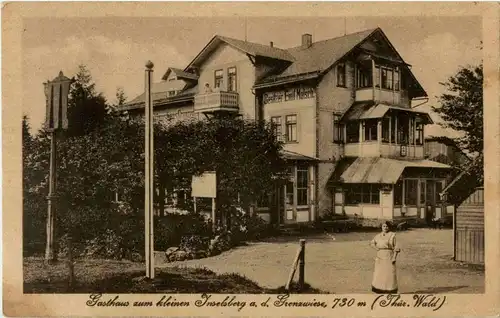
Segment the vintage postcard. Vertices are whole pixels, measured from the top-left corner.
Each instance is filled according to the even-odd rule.
[[[472,3],[310,2],[16,2],[2,5],[3,227],[3,307],[5,316],[171,316],[180,317],[243,316],[331,317],[498,316],[500,312],[499,126],[500,4],[493,2]]]

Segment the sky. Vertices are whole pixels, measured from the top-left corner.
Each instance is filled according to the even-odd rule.
[[[418,109],[431,112],[430,107],[439,105],[436,97],[445,92],[440,84],[455,74],[461,66],[476,65],[481,62],[482,53],[480,49],[481,33],[481,17],[393,17],[303,18],[263,17],[246,18],[241,17],[193,18],[117,17],[83,18],[25,18],[22,38],[23,80],[24,93],[23,100],[23,113],[29,116],[31,127],[36,130],[41,127],[45,113],[45,100],[42,83],[57,76],[60,70],[69,77],[75,76],[79,64],[85,64],[90,71],[98,89],[111,102],[116,101],[115,94],[118,87],[122,87],[129,101],[144,91],[144,64],[149,59],[155,64],[154,80],[159,82],[168,67],[184,68],[216,34],[242,39],[246,36],[248,41],[269,45],[272,40],[275,47],[284,48],[294,47],[300,44],[302,34],[309,33],[313,35],[313,41],[318,41],[368,29],[380,27],[406,62],[412,65],[412,71],[429,95],[429,102]],[[438,125],[430,125],[426,131],[426,135],[443,135],[454,137],[456,133],[442,128]],[[438,114],[431,113],[433,121],[440,122]]]

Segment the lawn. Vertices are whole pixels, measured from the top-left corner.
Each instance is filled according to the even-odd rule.
[[[204,293],[229,293],[233,294],[242,293],[283,293],[285,288],[264,288],[241,275],[232,273],[216,274],[212,271],[204,268],[171,267],[156,270],[156,278],[152,282],[144,279],[145,268],[144,264],[125,261],[79,259],[75,264],[75,283],[72,289],[68,284],[68,269],[64,261],[54,265],[45,265],[42,258],[36,257],[29,257],[24,259],[24,293]],[[304,292],[313,293],[321,292],[307,285]],[[291,292],[297,292],[295,285]]]

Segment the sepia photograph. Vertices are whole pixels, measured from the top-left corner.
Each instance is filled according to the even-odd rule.
[[[451,18],[239,19],[38,19],[26,20],[23,38],[25,71],[35,72],[23,82],[31,89],[23,107],[23,214],[24,292],[200,292],[239,293],[292,289],[298,292],[353,293],[376,292],[397,293],[484,292],[483,168],[481,34],[480,17]],[[148,272],[144,281],[144,261],[148,262]],[[68,260],[71,264],[72,277],[68,277]],[[296,277],[288,272],[297,266]]]
[[[18,122],[22,155],[22,232],[17,233],[22,245],[22,278],[18,288],[25,295],[84,295],[82,307],[128,307],[130,294],[158,294],[138,307],[229,307],[239,311],[250,305],[237,295],[270,295],[273,307],[375,307],[355,298],[331,298],[326,306],[321,295],[363,294],[388,301],[381,306],[441,309],[452,295],[485,295],[487,288],[486,272],[488,239],[485,217],[485,187],[489,186],[485,163],[483,100],[484,18],[480,15],[378,15],[312,16],[304,12],[303,16],[234,15],[216,16],[33,16],[22,18],[20,85],[23,89]],[[197,302],[184,302],[183,295],[196,295]]]

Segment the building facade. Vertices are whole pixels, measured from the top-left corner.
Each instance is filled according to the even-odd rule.
[[[440,203],[438,194],[444,187],[450,166],[424,158],[424,126],[433,122],[427,113],[416,111],[412,106],[414,102],[426,98],[427,94],[381,29],[377,28],[314,43],[311,34],[302,35],[297,46],[289,49],[279,49],[272,43],[265,45],[219,36],[215,36],[184,69],[169,68],[161,81],[153,87],[154,110],[156,117],[168,120],[201,120],[206,116],[221,113],[239,115],[246,119],[273,122],[276,136],[284,142],[283,155],[289,164],[290,178],[287,184],[256,204],[255,211],[264,219],[272,223],[283,224],[310,222],[330,213],[359,216],[368,219],[423,218],[438,217],[447,212],[446,204]],[[140,95],[122,108],[138,115],[144,107],[144,96]]]

